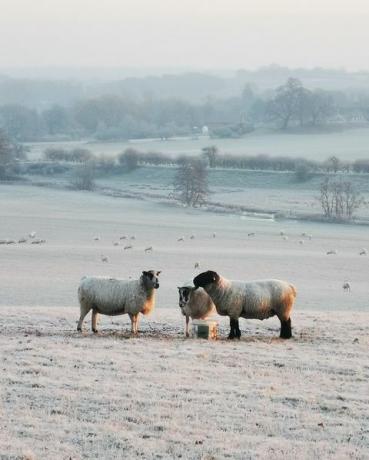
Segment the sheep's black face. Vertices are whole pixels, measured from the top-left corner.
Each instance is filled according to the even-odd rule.
[[[190,294],[190,288],[186,287],[178,287],[179,295],[179,307],[182,309],[186,306],[189,300]]]
[[[145,284],[148,288],[152,288],[157,289],[159,288],[159,282],[158,277],[161,272],[159,271],[149,270],[151,271],[143,271],[142,273],[142,277]]]
[[[195,288],[202,287],[204,287],[208,285],[216,282],[219,280],[219,276],[216,272],[212,271],[208,271],[200,274],[196,276],[193,280],[193,281]]]

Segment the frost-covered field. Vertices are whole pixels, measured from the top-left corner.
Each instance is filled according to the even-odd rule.
[[[288,341],[278,339],[278,323],[272,320],[264,323],[254,321],[242,322],[243,336],[239,343],[222,339],[214,342],[183,338],[183,324],[176,311],[159,310],[143,322],[138,338],[131,338],[128,333],[129,325],[126,318],[103,318],[98,336],[86,331],[81,335],[75,331],[76,312],[74,308],[55,308],[35,307],[27,308],[3,307],[0,323],[1,374],[0,459],[110,459],[117,458],[172,459],[176,458],[191,459],[362,459],[369,458],[369,418],[368,313],[350,313],[298,312],[294,314],[294,338]],[[222,323],[221,334],[226,333]]]
[[[22,244],[0,245],[0,358],[1,364],[0,459],[161,458],[213,459],[294,458],[369,459],[368,273],[369,256],[359,256],[360,247],[369,247],[368,227],[254,219],[190,210],[144,200],[125,199],[86,193],[27,186],[1,185],[0,190],[0,239],[17,239],[33,231],[46,240],[43,245]],[[270,277],[286,279],[297,285],[298,297],[292,319],[294,338],[288,342],[279,340],[279,322],[274,318],[264,322],[241,320],[243,335],[241,342],[227,342],[228,323],[221,319],[221,339],[214,343],[183,339],[183,322],[177,304],[177,285],[194,277],[194,262],[200,262],[200,270],[213,269],[230,278],[252,279]],[[75,332],[78,313],[76,290],[80,279],[85,274],[119,277],[139,276],[143,269],[162,270],[156,310],[152,316],[143,320],[138,338],[130,338],[127,317],[102,318],[98,336],[88,333],[90,316],[86,318],[84,335]],[[130,250],[123,250],[128,240],[118,240],[122,235],[135,236]],[[351,293],[343,292],[342,284],[347,279],[351,284]],[[144,248],[153,245],[153,252],[145,255]],[[336,255],[325,255],[332,248],[338,250]],[[289,237],[285,241],[280,235],[281,229]],[[101,261],[102,254],[109,258],[108,264]]]
[[[160,288],[158,292],[158,307],[177,308],[177,286],[195,276],[194,264],[199,261],[201,270],[213,269],[232,279],[280,278],[289,280],[297,286],[299,293],[296,307],[300,309],[337,310],[366,310],[369,303],[369,286],[368,282],[369,256],[359,256],[360,248],[369,248],[369,228],[350,225],[332,225],[290,221],[277,222],[264,219],[254,220],[234,215],[220,215],[170,206],[149,201],[115,198],[92,193],[72,192],[35,187],[2,185],[0,189],[0,212],[1,218],[0,239],[10,238],[17,239],[33,231],[46,240],[44,245],[18,244],[0,246],[0,305],[66,306],[77,305],[76,292],[80,278],[86,274],[119,277],[139,276],[142,270],[153,268],[162,271]],[[343,292],[342,285],[345,280],[350,281],[353,291],[349,294]],[[118,246],[113,245],[122,235],[135,236],[135,240],[121,240]],[[153,253],[145,254],[144,248],[153,246]],[[108,263],[101,262],[101,254],[110,258]],[[284,240],[279,234],[283,229],[289,240]],[[338,250],[336,255],[325,255],[329,250]],[[302,237],[302,233],[311,234],[313,239]],[[133,249],[123,250],[130,243]],[[96,236],[100,237],[100,241],[93,241]],[[183,236],[184,242],[176,241]]]

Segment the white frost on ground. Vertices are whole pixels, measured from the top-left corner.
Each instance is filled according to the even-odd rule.
[[[176,458],[189,459],[362,459],[369,458],[369,367],[368,358],[369,340],[367,330],[369,314],[300,312],[293,316],[294,338],[286,342],[278,338],[278,321],[241,321],[243,335],[240,342],[227,341],[224,337],[228,328],[222,321],[221,339],[215,342],[183,338],[183,319],[177,311],[159,310],[143,321],[138,338],[130,338],[128,317],[113,318],[102,317],[100,334],[94,335],[86,330],[83,334],[75,332],[78,308],[3,307],[0,323],[1,374],[0,459],[108,459],[119,458],[172,459]]]

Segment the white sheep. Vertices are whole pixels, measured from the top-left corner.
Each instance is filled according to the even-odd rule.
[[[161,271],[148,270],[150,271],[143,271],[141,277],[136,280],[127,280],[98,277],[86,277],[82,278],[78,291],[78,295],[80,306],[80,317],[78,323],[77,330],[81,331],[84,318],[92,309],[92,331],[97,334],[97,322],[98,314],[113,316],[127,314],[131,317],[131,332],[136,335],[138,331],[138,319],[139,313],[146,315],[152,311],[155,305],[155,289],[159,289],[159,284],[158,277]]]
[[[33,230],[30,234],[29,232],[29,236],[31,239],[35,238],[36,234],[35,230],[34,232]]]
[[[201,287],[208,293],[216,307],[218,314],[230,317],[230,324],[231,330],[229,335],[229,339],[240,338],[241,334],[239,327],[239,317],[264,320],[265,319],[277,315],[281,323],[280,337],[285,339],[292,337],[291,326],[291,320],[290,316],[296,296],[296,288],[291,284],[284,281],[272,279],[247,282],[229,280],[219,275],[213,271],[208,271],[200,274],[193,279],[193,283],[196,288]]]
[[[179,295],[179,306],[181,309],[182,314],[186,317],[185,333],[186,337],[189,337],[189,318],[194,319],[204,319],[215,312],[215,306],[209,296],[204,289],[200,288],[196,289],[191,283],[186,283],[182,286],[178,287]]]

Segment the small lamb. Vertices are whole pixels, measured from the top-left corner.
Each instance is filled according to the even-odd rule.
[[[185,283],[182,287],[178,287],[179,295],[179,306],[181,309],[182,314],[186,317],[186,321],[185,332],[186,337],[189,337],[189,318],[194,319],[204,319],[211,314],[215,312],[215,307],[211,299],[204,289],[201,288],[197,289],[189,283]]]

